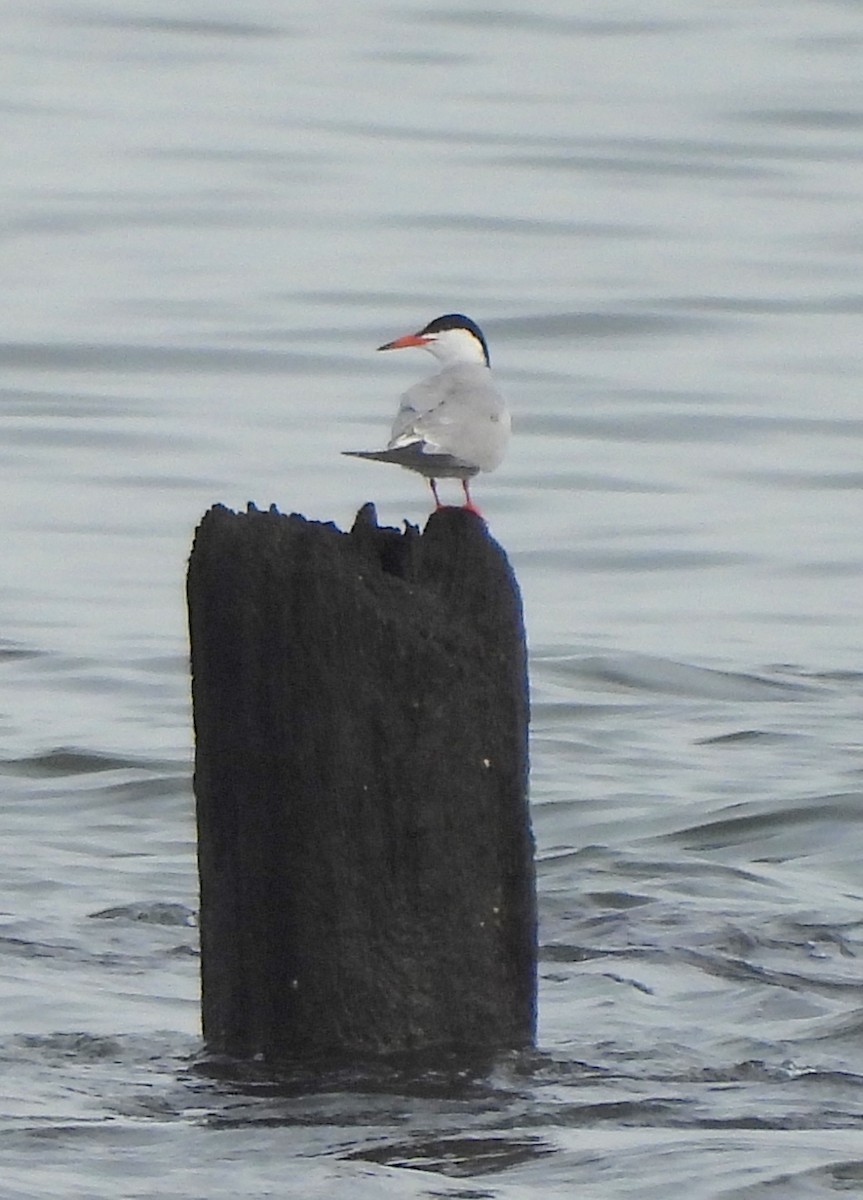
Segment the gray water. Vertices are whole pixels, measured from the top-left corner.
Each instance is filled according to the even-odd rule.
[[[861,637],[863,426],[859,397],[863,9],[847,2],[635,3],[368,4],[137,0],[7,0],[0,14],[0,299],[2,572],[0,576],[0,853],[3,887],[0,975],[0,1196],[8,1198],[494,1197],[808,1197],[863,1193],[863,793]],[[384,438],[398,393],[433,366],[420,351],[376,358],[373,347],[456,308],[484,326],[517,429],[507,463],[473,489],[519,576],[526,605],[534,696],[532,799],[538,844],[542,940],[539,1051],[477,1080],[331,1080],[320,1089],[201,1075],[190,723],[182,582],[194,526],[212,502],[271,504],[345,526],[368,498],[389,523],[424,520],[428,490],[411,474],[338,456]]]

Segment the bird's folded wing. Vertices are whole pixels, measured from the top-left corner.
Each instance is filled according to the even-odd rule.
[[[415,470],[431,478],[452,476],[462,478],[469,477],[477,473],[477,468],[452,455],[440,452],[423,441],[415,440],[409,443],[376,451],[346,451],[341,453],[348,456],[395,464]]]

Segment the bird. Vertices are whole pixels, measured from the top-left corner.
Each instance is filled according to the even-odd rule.
[[[418,346],[430,352],[442,366],[438,372],[408,389],[401,398],[387,447],[376,451],[343,451],[349,456],[396,464],[427,477],[437,510],[442,507],[436,481],[442,478],[460,479],[465,497],[464,508],[480,515],[471,497],[469,481],[479,472],[494,471],[503,459],[511,431],[511,417],[493,379],[487,342],[477,323],[461,313],[449,313],[434,319],[416,333],[406,334],[377,348],[382,351]]]

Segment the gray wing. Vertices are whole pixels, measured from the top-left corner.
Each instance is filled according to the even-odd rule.
[[[418,472],[428,478],[452,478],[468,479],[477,474],[479,468],[456,459],[452,455],[429,452],[427,444],[419,439],[379,451],[342,451],[343,455],[382,462],[392,463]]]
[[[421,453],[449,456],[478,470],[492,471],[502,462],[510,431],[510,416],[488,368],[477,364],[456,364],[413,386],[404,394],[392,428],[388,449],[398,449],[421,443]]]

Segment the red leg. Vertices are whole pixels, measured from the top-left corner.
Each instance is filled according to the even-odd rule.
[[[465,496],[465,503],[463,507],[479,516],[483,515],[473,502],[470,493],[468,479],[462,479],[462,485]]]
[[[439,509],[443,507],[440,501],[438,493],[435,479],[431,478],[430,477],[429,482],[435,501],[435,508]]]

